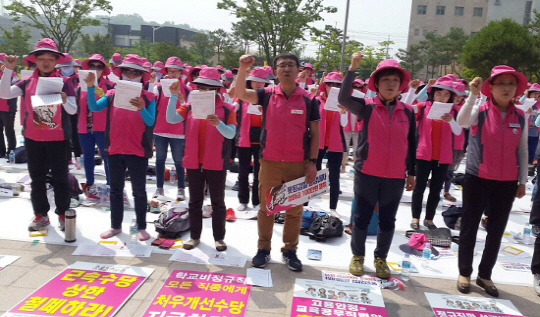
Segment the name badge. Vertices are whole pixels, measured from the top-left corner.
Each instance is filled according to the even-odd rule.
[[[304,111],[300,109],[301,110],[297,109],[292,109],[291,112],[293,114],[298,114],[302,115],[304,112]]]
[[[511,128],[519,128],[521,127],[519,123],[510,123],[509,126]]]

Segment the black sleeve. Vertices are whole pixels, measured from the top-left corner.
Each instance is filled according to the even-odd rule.
[[[406,160],[406,164],[408,176],[416,176],[416,151],[417,147],[416,128],[415,114],[411,111],[408,115],[409,119],[408,145],[408,151]]]
[[[338,96],[338,100],[340,104],[352,113],[356,115],[359,120],[363,119],[365,111],[366,106],[365,99],[352,96],[352,86],[355,76],[355,72],[347,71],[341,86],[340,92]]]
[[[314,97],[311,101],[310,105],[311,109],[310,108],[309,121],[312,122],[319,121],[321,120],[320,115],[319,108],[320,104],[319,100],[318,100]]]
[[[267,105],[265,104],[264,103],[265,90],[264,88],[255,89],[258,96],[258,100],[257,104],[262,106],[262,107],[266,108]]]
[[[75,96],[76,96],[76,92],[74,86],[73,87],[73,82],[70,80],[68,80],[64,82],[63,90],[62,90],[68,97]]]
[[[30,80],[31,79],[27,79],[25,80],[21,80],[15,83],[14,85],[18,87],[22,90],[22,96],[24,97],[26,93],[26,87]]]

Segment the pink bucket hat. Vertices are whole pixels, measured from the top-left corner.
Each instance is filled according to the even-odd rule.
[[[364,81],[363,81],[360,79],[355,79],[353,82],[353,84],[359,84],[363,86],[365,84]]]
[[[88,70],[89,68],[89,63],[93,61],[96,62],[96,61],[102,63],[104,67],[103,71],[102,76],[106,76],[110,74],[110,69],[106,64],[104,58],[99,54],[92,54],[87,60],[83,61],[81,66],[83,70]]]
[[[268,84],[270,84],[270,82],[267,78],[267,73],[265,69],[261,67],[255,67],[250,73],[248,77],[247,76],[246,81],[253,81],[260,82]]]
[[[514,68],[504,65],[498,65],[493,68],[491,72],[491,76],[484,82],[481,89],[481,93],[490,99],[492,96],[489,87],[492,81],[496,76],[504,74],[511,74],[515,76],[517,81],[516,97],[522,95],[525,90],[526,90],[528,81],[525,75],[516,71]]]
[[[56,55],[60,58],[57,59],[57,64],[61,64],[65,62],[64,55],[58,51],[57,47],[55,43],[52,39],[48,38],[45,38],[41,39],[37,42],[33,51],[29,53],[28,58],[28,60],[34,63],[35,63],[35,54],[38,53],[51,53]]]
[[[200,72],[198,78],[193,81],[194,84],[200,84],[208,86],[219,87],[223,87],[223,85],[220,80],[220,75],[217,69],[212,67],[205,67],[200,70]]]
[[[435,83],[435,84],[430,87],[427,89],[428,93],[431,92],[432,88],[437,88],[450,91],[451,93],[455,93],[454,88],[453,90],[455,80],[453,80],[452,76],[455,78],[455,76],[446,75],[445,76],[439,77]]]
[[[343,76],[338,72],[337,71],[333,71],[328,74],[324,77],[324,79],[320,84],[318,88],[318,93],[322,92],[326,93],[326,83],[337,83],[341,84],[343,80]]]
[[[403,91],[408,87],[411,80],[411,76],[409,72],[401,68],[399,62],[393,59],[388,59],[380,62],[377,67],[375,71],[370,75],[369,83],[366,79],[366,84],[368,84],[368,88],[375,93],[376,89],[374,79],[375,75],[380,72],[386,69],[395,69],[401,72],[403,77],[398,91]]]
[[[453,89],[455,93],[459,96],[465,96],[467,95],[466,88],[465,84],[464,84],[460,81],[458,81],[453,83]]]
[[[430,242],[429,241],[424,233],[413,233],[410,237],[408,243],[400,245],[399,249],[406,253],[421,256],[424,248],[425,244]],[[432,245],[431,247],[432,255],[437,256],[440,254]]]
[[[234,73],[233,75],[232,71],[228,70],[222,75],[222,80],[233,81],[234,77]]]
[[[122,63],[122,58],[121,54],[117,53],[114,53],[109,61],[110,64],[114,64],[118,65]]]
[[[312,64],[308,63],[306,63],[302,69],[302,70],[308,68],[306,69],[310,69],[312,74],[314,71]]]
[[[273,72],[273,70],[271,66],[268,65],[266,66],[261,67],[267,72],[267,79],[271,80],[275,80],[276,78]]]
[[[528,92],[535,92],[540,91],[540,84],[536,83],[535,83],[533,84],[532,84],[528,90],[530,91]]]
[[[130,54],[126,55],[122,63],[123,64],[118,65],[113,71],[113,72],[117,77],[121,78],[121,72],[122,68],[128,68],[138,70],[143,72],[143,82],[147,82],[150,78],[150,74],[147,69],[146,70],[143,66],[143,60],[138,55],[134,54]]]
[[[73,66],[80,67],[82,66],[80,65],[82,65],[80,60],[79,59],[75,59],[72,61],[75,61],[73,62],[77,64]]]
[[[218,65],[215,67],[218,71],[219,72],[221,73],[219,74],[223,74],[225,71],[223,66],[222,65]]]
[[[63,63],[58,63],[56,64],[56,68],[58,68],[66,66],[80,66],[80,64],[77,64],[70,55],[69,53],[64,53],[64,58]]]
[[[163,67],[164,69],[164,64],[160,61],[156,61],[151,68],[152,69],[158,71],[160,71]]]
[[[205,65],[199,65],[201,66],[196,66],[192,68],[188,75],[188,80],[189,82],[193,82],[193,76],[196,72],[198,76],[200,74],[201,69],[208,67]]]
[[[167,68],[173,68],[183,70],[185,70],[184,64],[182,63],[181,59],[175,56],[170,56],[166,61],[165,65],[161,68],[160,72],[164,74],[167,74]]]

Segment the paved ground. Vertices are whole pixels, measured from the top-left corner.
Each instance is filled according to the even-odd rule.
[[[123,317],[141,316],[162,284],[173,269],[178,269],[245,274],[245,269],[207,265],[188,264],[168,261],[170,255],[154,254],[149,258],[112,258],[71,256],[74,248],[69,246],[39,244],[32,246],[30,242],[0,240],[0,255],[16,255],[22,257],[0,272],[0,314],[5,312],[62,270],[77,261],[105,263],[113,263],[154,268],[156,270],[119,312],[116,316]],[[289,316],[290,314],[295,278],[315,279],[320,280],[322,267],[305,266],[303,272],[292,272],[282,264],[273,263],[267,267],[272,270],[273,288],[252,287],[246,316],[266,317]],[[389,316],[407,316],[430,317],[434,316],[423,292],[458,294],[454,280],[447,280],[412,277],[410,281],[404,282],[407,287],[406,291],[398,291],[382,290],[387,310]],[[539,316],[540,299],[531,287],[498,285],[502,299],[511,300],[524,316]],[[484,296],[484,291],[473,285],[472,296]],[[344,261],[350,261],[347,257]]]

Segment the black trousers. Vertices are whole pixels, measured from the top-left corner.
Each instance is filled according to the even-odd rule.
[[[317,161],[317,169],[319,172],[322,168],[322,161],[326,154],[328,162],[329,177],[330,193],[330,210],[336,210],[338,201],[340,189],[340,174],[341,166],[343,158],[343,152],[329,152],[327,146],[323,150],[319,150]]]
[[[67,155],[69,147],[69,141],[36,141],[31,139],[25,138],[25,147],[27,152],[29,173],[32,181],[31,186],[31,200],[35,216],[38,215],[46,216],[50,208],[47,196],[46,181],[47,175],[50,169],[52,177],[52,184],[54,188],[55,202],[56,208],[55,213],[59,215],[64,215],[66,210],[68,210],[70,205],[70,195],[68,177],[68,162]]]
[[[426,213],[425,220],[433,220],[440,198],[440,194],[450,164],[439,164],[439,161],[434,161],[436,160],[429,161],[417,159],[416,170],[416,185],[413,191],[412,200],[412,218],[421,218],[423,196],[426,188],[429,176],[431,173],[431,179],[429,189],[429,193],[426,208]]]
[[[7,156],[10,152],[10,151],[15,149],[16,145],[16,136],[15,132],[14,125],[16,114],[16,112],[0,112],[0,157]],[[7,139],[7,149],[6,144],[4,138],[4,132],[5,130],[5,135]]]
[[[189,216],[191,231],[190,235],[191,239],[200,239],[202,228],[202,209],[204,198],[205,184],[209,185],[210,198],[212,209],[212,224],[214,241],[223,240],[225,235],[225,219],[226,215],[225,196],[225,192],[226,170],[218,171],[202,169],[187,169],[189,184]]]
[[[386,259],[393,239],[396,218],[395,218],[403,192],[405,183],[405,179],[396,179],[377,177],[355,172],[354,188],[356,205],[354,218],[351,244],[352,254],[361,256],[365,256],[365,243],[367,235],[367,229],[371,220],[372,214],[377,203],[379,203],[379,225],[377,237],[377,245],[374,252],[374,256]]]
[[[484,179],[470,174],[466,174],[464,179],[463,188],[463,211],[461,223],[459,251],[458,261],[460,274],[465,277],[470,277],[473,271],[472,266],[477,233],[479,225],[484,209],[488,208],[489,220],[488,224],[486,228],[487,236],[484,249],[478,270],[478,276],[484,279],[491,279],[492,270],[496,262],[501,244],[501,240],[507,223],[518,185],[516,181],[500,181]]]
[[[82,153],[82,149],[80,144],[78,132],[78,115],[70,115],[71,126],[72,130],[72,135],[71,139],[72,145],[72,151],[74,152],[75,156],[76,157],[80,157]],[[91,157],[84,159],[94,159],[94,154],[93,152]],[[71,156],[70,154],[70,158],[71,160]]]
[[[110,185],[111,191],[110,195],[111,215],[111,227],[114,229],[121,229],[124,213],[123,191],[124,191],[126,168],[129,172],[132,187],[132,194],[134,198],[137,225],[139,230],[146,229],[147,196],[146,189],[146,172],[148,164],[148,158],[133,155],[116,154],[108,156]]]
[[[540,274],[540,236],[537,236],[535,240],[534,248],[531,265],[531,270],[532,274]]]
[[[260,166],[259,161],[260,144],[252,144],[251,147],[237,147],[237,151],[239,163],[239,173],[238,177],[239,187],[238,196],[240,204],[248,204],[250,199],[249,180],[249,175],[251,168],[251,162],[253,158],[253,170],[252,199],[252,203],[254,206],[259,205],[259,191],[258,193],[259,182],[258,178]]]
[[[534,198],[533,203],[531,210],[530,219],[529,221],[531,225],[540,225],[540,194],[537,193]],[[540,163],[537,163],[537,174],[536,172],[537,178],[536,182],[540,181]]]

